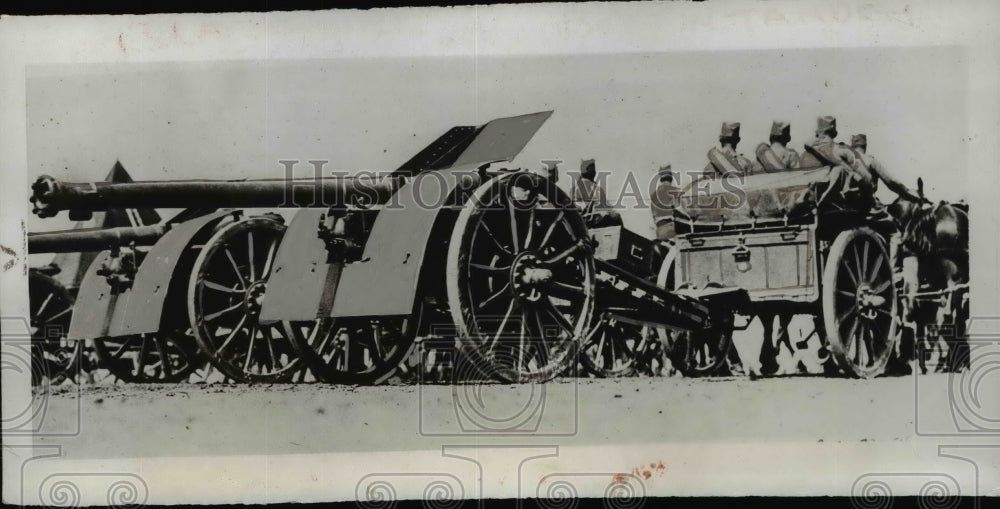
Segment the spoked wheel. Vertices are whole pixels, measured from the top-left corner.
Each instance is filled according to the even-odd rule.
[[[301,358],[318,381],[331,383],[372,385],[382,383],[395,373],[399,365],[410,353],[414,344],[415,319],[409,316],[392,317],[324,319],[313,322],[286,323],[286,334],[291,338]]]
[[[725,319],[725,323],[715,324],[712,329],[704,331],[677,331],[665,328],[657,328],[657,334],[666,351],[666,355],[675,369],[685,376],[690,377],[708,376],[726,373],[727,359],[731,345],[731,316]],[[673,245],[664,259],[657,276],[657,286],[670,290],[675,290],[675,276],[677,249]]]
[[[657,341],[648,334],[646,328],[605,316],[600,318],[584,339],[581,351],[581,361],[586,370],[592,374],[601,378],[630,376],[636,373],[644,353],[652,347],[650,340]]]
[[[732,346],[731,335],[725,327],[714,328],[703,331],[682,331],[674,333],[672,344],[668,348],[667,355],[675,368],[685,376],[690,377],[697,377],[719,375],[727,373],[727,359]]]
[[[882,238],[868,227],[839,233],[831,247],[824,270],[822,296],[824,322],[830,349],[839,366],[851,375],[863,378],[871,378],[882,374],[893,350],[896,337],[895,328],[896,296],[888,254]]]
[[[126,336],[94,340],[94,345],[101,367],[108,370],[113,376],[125,382],[140,383],[164,383],[185,381],[197,370],[203,367],[206,362],[200,354],[195,339],[190,335],[175,331],[175,332]]]
[[[508,382],[539,382],[551,379],[576,360],[577,345],[592,322],[595,270],[587,231],[579,212],[568,196],[547,180],[530,173],[518,172],[491,179],[475,191],[460,213],[449,245],[446,282],[451,313],[464,351],[484,375]]]
[[[206,242],[194,263],[188,287],[188,313],[194,337],[205,355],[218,370],[235,381],[281,382],[290,380],[302,367],[282,323],[261,324],[258,319],[262,300],[277,248],[285,229],[278,221],[265,217],[254,217],[236,221],[221,228]]]
[[[75,380],[75,376],[81,368],[79,361],[82,357],[82,342],[67,342],[66,337],[72,315],[74,301],[67,289],[55,279],[32,269],[29,273],[29,297],[32,353],[35,365],[41,369],[33,370],[33,385],[38,385],[47,379],[50,384],[57,385],[69,378]]]

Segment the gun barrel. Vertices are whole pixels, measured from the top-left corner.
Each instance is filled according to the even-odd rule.
[[[134,243],[138,245],[152,245],[169,230],[169,224],[160,224],[148,226],[82,229],[35,233],[28,233],[28,254],[45,253],[85,252],[110,249]]]
[[[376,179],[369,177],[342,177],[311,179],[264,179],[235,181],[203,180],[115,183],[104,182],[86,183],[73,183],[60,181],[48,176],[41,176],[32,186],[33,212],[40,217],[52,217],[62,210],[74,212],[90,212],[132,208],[261,208],[266,207],[285,208],[345,206],[355,204],[369,205],[387,203],[400,184],[397,179]]]

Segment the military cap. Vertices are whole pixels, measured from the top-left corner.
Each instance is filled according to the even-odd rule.
[[[790,125],[788,122],[780,121],[774,121],[771,128],[770,135],[773,136],[783,136],[790,137]]]
[[[832,116],[823,116],[817,118],[817,134],[821,134],[830,132],[834,136],[836,136],[837,128],[836,122],[836,118]]]
[[[667,164],[667,165],[659,167],[657,171],[657,175],[658,179],[662,181],[673,182],[673,173],[672,169],[671,164]]]
[[[738,122],[723,122],[719,137],[720,140],[731,139],[740,140],[740,130],[741,124]]]
[[[580,171],[582,176],[591,176],[596,175],[596,164],[594,159],[587,159],[581,161]]]
[[[867,138],[865,134],[856,134],[851,136],[851,147],[867,147]]]

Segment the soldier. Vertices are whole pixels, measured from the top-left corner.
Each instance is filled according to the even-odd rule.
[[[889,189],[905,199],[920,203],[925,200],[892,176],[876,158],[867,153],[867,138],[865,134],[852,135],[851,142],[856,161],[855,167],[860,177],[870,185],[873,191],[878,190],[878,180],[882,180]]]
[[[752,174],[769,173],[798,168],[800,161],[799,155],[794,149],[786,148],[791,139],[789,122],[773,121],[768,144],[762,143],[756,149],[756,160],[753,165]]]
[[[848,168],[852,168],[855,164],[855,156],[852,150],[834,141],[837,135],[836,117],[831,116],[824,116],[817,119],[816,138],[805,144],[805,151],[801,160],[801,167],[833,166],[844,165]]]
[[[676,177],[669,164],[659,168],[657,172],[657,182],[651,208],[654,223],[656,227],[656,237],[660,240],[669,240],[675,236],[675,226],[673,220],[673,209],[675,205],[675,201],[681,191],[680,187],[676,185]]]
[[[752,166],[751,162],[736,151],[736,146],[741,139],[739,135],[740,129],[740,122],[723,122],[719,138],[720,148],[712,147],[708,153],[709,164],[705,168],[705,173],[709,175],[745,175],[750,173]]]
[[[594,228],[598,227],[622,225],[620,215],[611,208],[607,201],[605,191],[596,181],[596,164],[594,158],[581,161],[581,173],[574,189],[574,199],[580,206],[583,211],[583,215],[588,227]]]
[[[872,190],[877,190],[879,180],[884,181],[887,187],[901,197],[914,203],[930,203],[919,193],[915,193],[904,184],[894,178],[877,159],[867,153],[867,138],[865,134],[854,134],[851,139],[851,144],[857,160],[856,170],[860,178],[865,180]],[[901,269],[900,274],[903,284],[903,292],[907,298],[903,299],[903,315],[906,320],[911,320],[913,311],[912,303],[919,286],[918,259],[914,256],[906,256],[897,244],[898,239],[893,239],[890,249],[893,266]],[[880,203],[876,201],[876,206],[881,209]]]

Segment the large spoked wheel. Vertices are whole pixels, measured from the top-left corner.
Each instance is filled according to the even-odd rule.
[[[549,181],[531,173],[519,172],[494,178],[476,190],[460,213],[449,245],[446,280],[450,308],[462,348],[484,375],[508,382],[539,382],[551,379],[576,360],[577,346],[591,322],[594,303],[594,265],[587,231],[579,212],[568,196]]]
[[[74,301],[68,290],[60,283],[50,276],[31,270],[29,274],[29,302],[32,354],[35,365],[40,368],[33,371],[33,384],[37,385],[47,380],[49,384],[58,385],[68,378],[72,380],[81,368],[82,350],[83,342],[67,342],[66,337],[72,315]]]
[[[165,383],[186,381],[197,370],[204,366],[205,362],[199,353],[197,344],[193,336],[179,332],[135,335],[94,340],[94,345],[101,367],[108,370],[113,376],[125,382],[136,383]]]
[[[254,217],[235,221],[219,229],[205,244],[194,263],[188,287],[188,313],[194,337],[205,356],[223,374],[236,381],[259,382],[282,382],[290,380],[301,366],[282,323],[260,324],[259,317],[262,300],[277,248],[285,229],[278,221],[265,217]]]
[[[608,316],[602,316],[588,333],[583,342],[581,350],[581,362],[589,373],[602,378],[633,376],[639,368],[639,364],[649,350],[655,350],[649,339],[655,341],[644,327],[616,320]]]
[[[330,383],[370,385],[382,383],[395,373],[399,365],[413,351],[416,321],[412,316],[394,317],[323,319],[312,322],[293,322],[285,324],[287,336],[291,337],[298,353],[318,381]]]
[[[714,317],[713,327],[702,331],[677,331],[665,328],[657,328],[657,334],[674,369],[687,377],[698,377],[719,375],[727,373],[729,352],[732,347],[732,316],[724,317]],[[657,277],[657,285],[663,288],[672,290],[675,288],[676,248],[672,248],[664,259]]]
[[[822,295],[823,317],[830,349],[838,365],[849,374],[861,378],[871,378],[882,374],[893,350],[896,336],[895,329],[896,298],[888,252],[880,236],[868,228],[860,228],[839,233],[831,247],[824,270]]]

